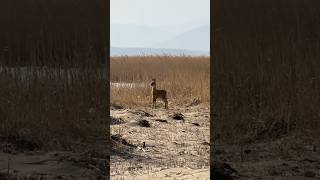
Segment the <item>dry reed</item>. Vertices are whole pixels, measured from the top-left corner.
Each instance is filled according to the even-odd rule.
[[[49,0],[35,1],[22,0],[18,2],[6,0],[0,2],[0,20],[1,24],[0,37],[0,137],[5,136],[11,139],[26,139],[35,143],[41,148],[69,149],[78,144],[86,144],[91,145],[95,142],[92,138],[104,138],[109,130],[107,120],[107,105],[109,101],[107,81],[107,74],[108,34],[107,1],[75,0],[67,0],[53,1]]]
[[[242,1],[232,0],[215,2],[213,6],[213,37],[212,41],[213,51],[212,70],[212,112],[216,118],[212,124],[211,132],[214,137],[219,137],[225,141],[233,141],[243,137],[238,134],[247,135],[253,138],[265,130],[271,131],[276,122],[287,133],[309,130],[316,131],[320,126],[319,120],[320,116],[318,108],[320,100],[320,60],[320,33],[320,20],[319,1],[283,0],[246,0]]]
[[[208,57],[181,57],[159,56],[147,57],[141,57],[112,57],[110,64],[110,79],[112,83],[118,82],[121,83],[142,83],[142,86],[122,87],[111,86],[111,103],[117,103],[125,105],[151,105],[151,81],[153,78],[157,79],[157,89],[166,89],[168,92],[169,103],[178,104],[185,104],[195,99],[199,99],[202,103],[209,103],[210,81],[210,61]]]

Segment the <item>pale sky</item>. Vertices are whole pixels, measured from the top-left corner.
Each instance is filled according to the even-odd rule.
[[[110,3],[111,7],[111,11],[110,22],[113,24],[117,23],[122,24],[135,24],[153,26],[167,26],[179,24],[196,20],[203,19],[209,20],[210,16],[210,0],[111,0]]]

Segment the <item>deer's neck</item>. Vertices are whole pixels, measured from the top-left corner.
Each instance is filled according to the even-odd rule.
[[[156,86],[152,86],[152,92],[156,91],[157,90]]]

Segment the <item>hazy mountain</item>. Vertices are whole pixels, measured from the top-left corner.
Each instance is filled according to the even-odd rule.
[[[122,47],[151,47],[151,45],[157,43],[170,39],[175,36],[174,35],[174,34],[168,31],[158,28],[132,24],[111,24],[110,34],[111,46]]]
[[[159,48],[179,49],[196,50],[209,51],[210,49],[210,26],[208,25],[204,25],[178,35],[169,40],[164,40],[163,42],[154,44],[152,47]]]
[[[210,22],[210,19],[197,19],[199,20],[194,20],[182,23],[182,24],[171,25],[169,26],[160,27],[158,28],[167,31],[176,35],[181,34],[194,29],[198,27],[205,26],[209,26]]]
[[[209,51],[210,47],[210,36],[209,19],[200,19],[175,25],[154,27],[147,26],[143,25],[127,24],[111,24],[110,41],[111,39],[111,47],[128,47],[126,52],[130,52],[132,54],[135,49],[139,51],[142,50],[138,48],[157,48],[156,50],[152,50],[152,52],[159,52],[159,48],[162,49],[167,49],[164,51],[169,52],[168,48],[169,49],[173,49],[171,53],[176,52],[180,52],[180,49],[195,51]],[[144,53],[150,51],[146,49],[142,49]]]
[[[115,47],[111,47],[110,51],[110,55],[113,56],[137,56],[156,55],[162,55],[179,56],[183,55],[190,56],[208,56],[210,55],[209,52],[205,51],[196,51],[180,49],[175,49],[155,48],[125,48]]]

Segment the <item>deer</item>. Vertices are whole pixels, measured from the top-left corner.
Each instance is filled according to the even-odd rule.
[[[152,83],[151,84],[152,88],[152,92],[151,90],[153,104],[152,108],[156,108],[156,101],[158,98],[162,100],[165,104],[165,109],[168,109],[167,91],[165,90],[158,90],[156,87],[156,79],[152,79]]]

